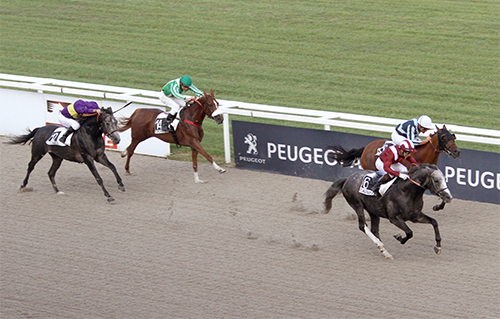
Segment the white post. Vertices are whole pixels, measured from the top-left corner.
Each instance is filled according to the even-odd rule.
[[[229,113],[223,113],[224,120],[223,123],[223,128],[224,144],[225,160],[227,164],[231,163],[231,150],[230,145],[231,147],[230,138]]]

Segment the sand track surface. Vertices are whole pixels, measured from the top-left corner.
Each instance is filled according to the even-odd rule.
[[[225,174],[218,174],[204,159],[200,159],[200,178],[209,182],[195,185],[190,162],[179,162],[159,158],[135,155],[131,163],[131,175],[124,175],[124,161],[117,152],[108,152],[109,159],[117,166],[125,184],[126,192],[120,192],[110,170],[98,164],[98,169],[108,190],[117,201],[110,205],[85,165],[64,162],[56,177],[58,187],[67,195],[59,196],[54,193],[47,175],[51,162],[50,156],[42,158],[28,182],[33,192],[18,193],[30,158],[30,146],[1,144],[0,281],[0,318],[359,318],[499,318],[500,282],[499,232],[500,210],[498,205],[458,200],[454,200],[441,212],[432,212],[432,206],[440,202],[437,197],[426,195],[424,211],[438,220],[442,237],[442,255],[433,253],[434,235],[432,226],[408,223],[415,235],[403,246],[391,236],[399,230],[384,219],[381,223],[381,238],[395,260],[385,260],[370,239],[359,231],[353,212],[342,197],[335,198],[331,214],[321,214],[323,196],[330,182],[228,168]]]

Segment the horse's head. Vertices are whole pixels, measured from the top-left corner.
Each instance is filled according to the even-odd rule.
[[[414,181],[420,184],[420,186],[424,188],[429,190],[433,194],[439,196],[443,201],[447,203],[451,201],[452,197],[451,193],[448,188],[445,179],[444,175],[435,164],[426,164],[422,163],[417,166],[412,167],[409,172],[410,178]]]
[[[98,120],[101,129],[103,133],[111,139],[114,144],[118,144],[121,140],[120,136],[118,132],[118,122],[114,116],[111,107],[107,108],[101,108],[101,113]]]
[[[204,95],[197,100],[200,105],[202,105],[204,111],[207,116],[213,119],[214,119],[217,124],[222,124],[223,122],[223,116],[220,111],[218,101],[215,99],[213,89],[211,89],[209,94],[208,94],[204,92]]]
[[[434,134],[437,134],[438,148],[439,152],[440,151],[446,152],[449,156],[450,155],[455,159],[459,157],[461,151],[455,143],[456,138],[455,134],[450,133],[447,129],[445,125],[444,125],[442,129],[439,129],[436,125],[437,132]]]

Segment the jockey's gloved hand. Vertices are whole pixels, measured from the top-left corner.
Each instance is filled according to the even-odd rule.
[[[400,178],[404,180],[408,179],[410,177],[408,175],[404,173],[400,173],[399,175],[399,179]]]

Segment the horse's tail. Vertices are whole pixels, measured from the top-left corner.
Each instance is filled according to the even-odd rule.
[[[334,182],[325,193],[324,210],[324,214],[328,213],[331,209],[332,205],[332,201],[335,196],[339,193],[343,186],[347,178],[343,178]]]
[[[132,125],[132,121],[137,111],[137,109],[130,117],[126,118],[121,118],[119,121],[119,125],[117,129],[118,132],[123,132],[129,129]]]
[[[346,150],[342,147],[338,145],[334,146],[329,146],[328,149],[335,151],[333,152],[329,152],[328,156],[331,160],[335,160],[336,161],[342,166],[346,167],[351,166],[356,159],[361,158],[361,156],[365,148],[366,147],[364,147],[357,149]]]
[[[34,137],[40,128],[34,128],[36,129],[32,130],[27,129],[27,134],[15,136],[11,137],[9,141],[5,142],[8,144],[23,144],[23,145],[30,141],[31,144],[31,141]]]

